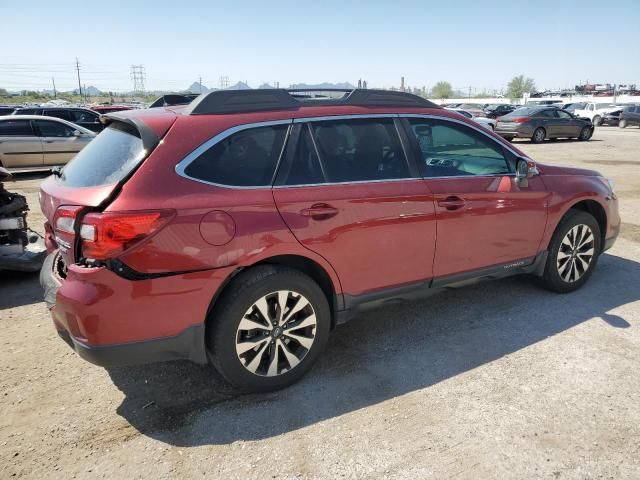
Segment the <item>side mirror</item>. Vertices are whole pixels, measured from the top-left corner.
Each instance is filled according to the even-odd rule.
[[[78,137],[82,136],[83,135],[82,132],[78,131],[79,130],[74,130],[73,132],[73,136]]]
[[[524,158],[518,158],[516,165],[516,170],[515,174],[516,180],[520,186],[528,187],[528,179],[534,177],[538,173],[537,169],[534,163]]]

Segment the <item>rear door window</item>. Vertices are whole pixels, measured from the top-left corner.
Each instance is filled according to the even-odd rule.
[[[54,121],[40,120],[35,120],[36,127],[39,131],[39,135],[43,137],[72,137],[75,131],[70,127],[62,123]]]
[[[333,183],[402,179],[411,177],[406,159],[392,118],[370,118],[362,119],[313,122],[309,123],[325,174],[328,182]]]
[[[71,187],[84,187],[114,184],[126,177],[146,156],[142,141],[137,131],[132,127],[118,122],[114,122],[87,145],[63,168],[60,182]]]
[[[78,110],[72,110],[67,113],[69,113],[70,121],[74,123],[98,123],[98,115],[94,113],[88,111]]]
[[[227,186],[257,187],[271,185],[278,160],[281,154],[289,124],[286,124],[249,128],[233,134],[216,143],[201,154],[185,167],[184,174],[191,178],[210,183]]]
[[[0,121],[0,136],[35,136],[32,127],[30,120],[7,120],[5,121]]]
[[[48,116],[62,119],[66,120],[70,120],[69,114],[67,110],[55,109],[51,110],[44,110],[43,112],[45,116]]]
[[[275,184],[278,185],[311,185],[325,183],[325,178],[311,134],[310,129],[308,124],[296,124],[293,128],[292,134],[290,139],[287,143],[286,152],[280,166]]]

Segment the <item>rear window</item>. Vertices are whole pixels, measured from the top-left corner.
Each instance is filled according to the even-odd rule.
[[[127,125],[115,122],[105,129],[83,149],[63,168],[60,180],[64,185],[72,187],[86,187],[113,184],[117,183],[130,173],[143,159],[147,153],[144,149],[142,141],[138,133],[134,128]]]
[[[504,116],[505,118],[509,118],[525,116],[529,116],[541,110],[539,109],[541,108],[524,107],[520,107],[522,108],[518,108],[512,112]]]

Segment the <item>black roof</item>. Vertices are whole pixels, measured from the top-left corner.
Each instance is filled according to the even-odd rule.
[[[210,92],[200,95],[188,105],[184,113],[193,115],[208,114],[244,113],[271,110],[296,109],[302,106],[336,106],[341,105],[375,107],[399,107],[440,108],[439,106],[419,96],[404,92],[382,90],[364,89],[259,89],[255,90],[220,90]]]

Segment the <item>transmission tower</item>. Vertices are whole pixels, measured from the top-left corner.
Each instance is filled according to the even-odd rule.
[[[219,79],[219,85],[220,89],[224,89],[229,87],[229,77],[227,76],[221,76]]]
[[[144,90],[145,70],[143,65],[131,65],[130,70],[131,68],[131,77],[133,81],[133,89],[134,93],[139,94],[144,94]]]

